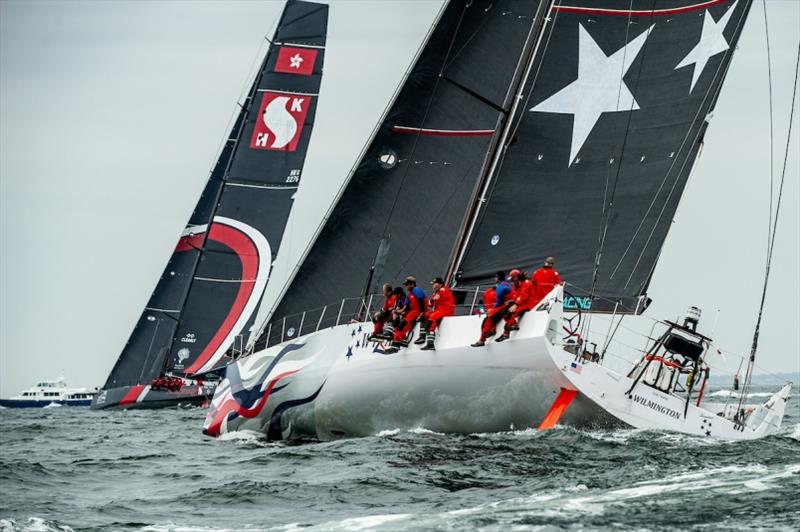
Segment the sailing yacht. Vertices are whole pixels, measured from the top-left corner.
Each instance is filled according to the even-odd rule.
[[[211,403],[203,431],[212,436],[235,430],[252,430],[272,438],[331,438],[371,434],[388,429],[423,427],[431,430],[462,433],[544,426],[559,420],[579,424],[612,424],[624,422],[582,393],[566,399],[561,390],[576,388],[553,354],[569,353],[579,329],[571,325],[576,312],[641,315],[651,302],[646,293],[677,206],[706,135],[712,113],[752,2],[748,0],[654,0],[645,6],[612,0],[499,0],[452,0],[443,6],[396,95],[359,160],[257,334],[248,338],[248,355],[229,365]],[[368,338],[376,288],[412,273],[420,280],[444,273],[455,293],[460,315],[443,319],[433,353],[411,345],[394,355]],[[567,287],[557,286],[521,323],[508,341],[473,349],[482,317],[473,315],[478,295],[498,269],[532,269],[547,255],[555,255]]]
[[[298,0],[288,0],[266,54],[244,101],[240,102],[237,117],[189,221],[155,289],[100,393],[92,403],[92,408],[152,408],[187,403],[201,404],[209,400],[215,386],[213,371],[243,351],[245,333],[253,326],[298,188],[314,121],[324,61],[328,5]]]

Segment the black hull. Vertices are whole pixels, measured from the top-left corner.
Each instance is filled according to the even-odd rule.
[[[185,405],[194,405],[199,406],[203,405],[213,397],[215,386],[207,384],[203,386],[187,386],[178,391],[154,390],[148,386],[140,385],[122,387],[103,390],[94,397],[91,406],[91,410],[118,409],[145,409],[172,408]]]

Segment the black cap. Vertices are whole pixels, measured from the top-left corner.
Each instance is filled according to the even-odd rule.
[[[440,277],[435,277],[431,282],[431,284],[435,284],[436,283],[444,285],[445,284],[443,279]]]

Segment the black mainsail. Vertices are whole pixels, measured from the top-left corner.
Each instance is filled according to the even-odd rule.
[[[533,61],[534,72],[525,91],[525,101],[508,144],[500,149],[498,171],[490,177],[464,248],[457,255],[452,269],[460,283],[487,283],[497,269],[537,267],[546,255],[555,255],[561,276],[577,288],[569,288],[576,294],[597,296],[580,298],[583,309],[635,312],[644,310],[643,298],[690,172],[702,146],[705,131],[752,1],[748,0],[571,0],[554,3],[541,47]]]
[[[525,0],[454,0],[443,9],[402,86],[323,226],[279,299],[266,332],[256,346],[278,343],[286,330],[303,334],[322,321],[320,306],[371,291],[385,281],[395,281],[411,272],[423,280],[444,274],[460,232],[466,222],[466,214],[508,117],[538,29],[544,18],[544,2]]]
[[[270,47],[197,205],[154,292],[111,373],[95,406],[102,407],[164,401],[164,397],[147,398],[148,383],[163,374],[192,375],[213,370],[253,323],[281,240],[299,183],[313,125],[322,73],[327,29],[328,5],[288,0]]]

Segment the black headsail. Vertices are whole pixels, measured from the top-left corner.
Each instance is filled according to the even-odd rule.
[[[270,47],[196,208],[154,292],[107,381],[104,388],[116,388],[149,382],[163,372],[194,374],[212,369],[241,334],[251,326],[266,285],[272,262],[278,250],[300,178],[313,124],[321,78],[327,27],[328,5],[288,0]]]
[[[454,270],[461,283],[488,282],[496,270],[511,267],[537,268],[545,256],[554,255],[562,278],[578,288],[570,288],[577,295],[595,294],[598,298],[580,303],[597,311],[610,310],[633,312],[643,310],[642,300],[692,167],[703,142],[705,131],[751,3],[747,0],[572,0],[556,2],[552,9],[525,94],[525,104],[515,119],[514,133],[499,158],[498,170],[490,177],[465,247],[457,256]]]
[[[401,88],[339,198],[273,312],[269,345],[279,341],[284,330],[306,332],[298,316],[286,324],[282,318],[370,291],[385,281],[394,281],[410,273],[424,280],[444,274],[469,205],[514,101],[514,86],[521,76],[537,25],[544,18],[540,3],[528,0],[453,0],[443,9]],[[305,316],[306,328],[319,324],[319,313]],[[266,338],[259,339],[258,346],[266,344]]]

